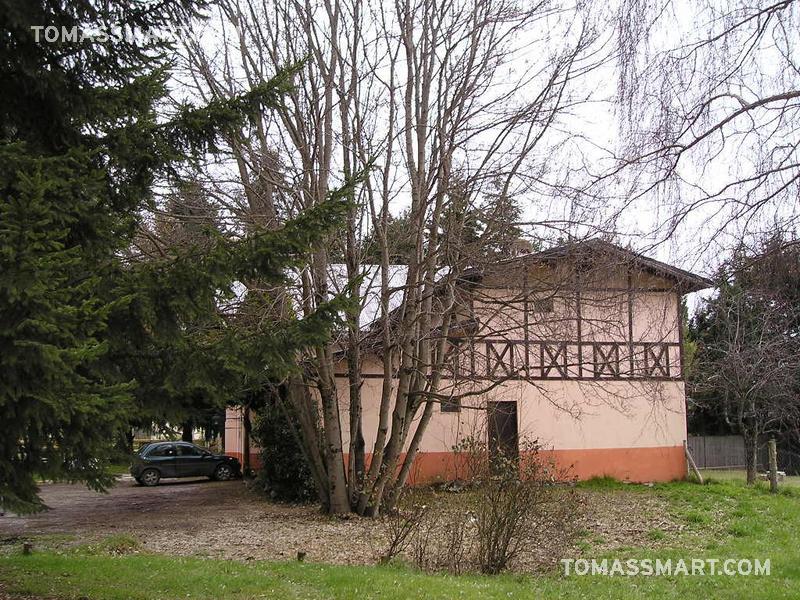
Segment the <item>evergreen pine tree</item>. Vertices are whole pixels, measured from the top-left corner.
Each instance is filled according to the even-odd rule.
[[[229,293],[236,278],[282,279],[286,265],[296,262],[345,213],[338,196],[278,231],[210,244],[202,256],[171,256],[147,265],[134,266],[124,258],[145,207],[151,206],[153,182],[175,176],[177,164],[192,155],[215,151],[218,133],[241,127],[253,112],[274,105],[290,83],[291,68],[242,97],[201,107],[183,106],[168,115],[158,112],[166,93],[171,44],[154,37],[149,40],[77,37],[52,43],[34,37],[36,25],[86,31],[111,26],[145,29],[188,25],[202,6],[191,0],[166,0],[158,3],[84,0],[0,0],[0,220],[0,448],[0,508],[21,512],[42,508],[35,484],[37,477],[83,481],[100,490],[111,482],[104,468],[118,432],[137,414],[132,395],[142,375],[126,359],[145,349],[174,354],[178,348],[181,361],[169,363],[170,385],[206,387],[219,369],[225,377],[290,369],[292,350],[323,335],[337,307],[324,307],[315,317],[248,339],[233,339],[217,322],[197,336],[177,336],[176,346],[162,343],[184,323],[202,314],[214,313],[218,297]],[[140,366],[146,363],[147,354],[138,355]]]

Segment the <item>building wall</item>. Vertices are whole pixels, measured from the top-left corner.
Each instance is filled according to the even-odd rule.
[[[663,279],[642,274],[629,278],[616,272],[595,275],[595,282],[580,289],[544,281],[544,275],[538,276],[540,291],[522,293],[512,286],[484,287],[476,293],[472,309],[482,328],[456,357],[455,378],[443,382],[443,393],[495,388],[464,402],[459,412],[444,412],[437,406],[423,439],[412,477],[417,481],[458,477],[458,465],[452,448],[467,435],[487,440],[485,403],[495,401],[516,401],[520,444],[536,440],[559,466],[580,479],[606,475],[630,481],[665,481],[683,478],[687,472],[683,444],[686,437],[685,393],[681,362],[679,296]],[[374,358],[365,360],[362,391],[363,427],[368,452],[373,448],[383,382],[381,364]],[[541,348],[544,339],[555,353],[563,343],[562,370],[543,368],[549,359]],[[614,368],[598,372],[598,351],[614,355]],[[345,379],[339,379],[340,413],[347,415],[348,395]],[[519,281],[522,275],[511,273],[510,280]],[[502,357],[504,367],[497,367],[498,357]],[[528,272],[527,282],[538,280]]]
[[[442,412],[440,407],[435,408],[421,445],[412,475],[414,482],[458,477],[458,460],[452,447],[469,435],[486,440],[486,411],[481,409],[489,401],[515,401],[517,405],[519,439],[523,448],[526,441],[536,441],[560,467],[579,479],[608,475],[622,480],[639,481],[667,481],[684,478],[686,471],[683,442],[686,437],[684,383],[679,381],[651,382],[592,382],[563,380],[538,382],[514,381],[503,383],[476,401],[465,403],[458,412]],[[367,451],[371,451],[378,421],[382,379],[368,377],[362,385],[363,425]],[[341,415],[347,412],[347,392],[343,384],[339,388]]]
[[[225,454],[236,458],[243,462],[244,436],[244,432],[242,412],[242,408],[226,408],[225,436],[224,440],[225,446]],[[251,440],[250,445],[250,463],[252,468],[258,468],[260,464],[259,447]]]
[[[463,401],[458,412],[444,412],[437,405],[420,448],[411,477],[413,482],[458,478],[458,463],[452,447],[469,435],[486,441],[486,402],[515,401],[520,442],[536,440],[561,468],[580,479],[606,475],[629,481],[665,481],[683,478],[687,472],[683,444],[686,437],[685,392],[681,365],[679,295],[662,279],[643,274],[628,277],[615,270],[597,274],[580,288],[540,278],[537,285],[522,291],[501,281],[483,287],[472,300],[472,310],[482,327],[455,357],[453,375],[444,382],[443,391],[456,393],[493,386],[491,390]],[[376,356],[366,356],[363,361],[362,414],[367,453],[373,449],[383,382],[382,365]],[[226,430],[226,452],[241,454],[240,417],[232,410]],[[343,374],[337,380],[345,450],[348,444],[348,381]],[[563,370],[546,368],[543,339],[554,352],[563,345]],[[614,354],[614,369],[605,371],[598,367],[598,351]],[[505,281],[519,282],[524,275],[507,272]],[[501,354],[505,365],[501,368],[491,368]],[[524,274],[526,283],[537,279],[529,272]],[[336,373],[346,374],[346,365],[339,364]]]

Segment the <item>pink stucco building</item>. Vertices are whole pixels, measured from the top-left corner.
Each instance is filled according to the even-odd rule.
[[[459,324],[448,337],[451,351],[446,386],[454,398],[436,408],[420,447],[410,480],[418,482],[459,477],[458,462],[452,448],[468,436],[487,441],[490,448],[515,452],[523,440],[537,440],[558,463],[580,479],[606,475],[630,481],[663,481],[682,478],[687,474],[684,447],[686,425],[681,300],[684,294],[710,287],[709,280],[605,242],[593,240],[517,257],[465,272],[459,287]],[[373,445],[384,378],[379,345],[366,345],[362,371],[363,427],[367,449]],[[229,409],[226,427],[226,452],[240,456],[245,448],[241,414]],[[339,392],[342,418],[347,419],[347,378],[341,364]]]

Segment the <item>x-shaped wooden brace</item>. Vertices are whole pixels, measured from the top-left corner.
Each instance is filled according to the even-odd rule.
[[[505,371],[505,375],[511,376],[513,372],[513,357],[512,344],[508,343],[504,344],[501,353],[495,349],[495,344],[491,342],[487,342],[486,346],[487,350],[487,368],[489,377],[495,376],[499,365]],[[504,360],[508,354],[509,361],[507,364]],[[492,355],[497,361],[492,363]]]
[[[668,347],[664,344],[654,344],[645,346],[645,370],[648,377],[664,377],[669,376],[668,351]]]
[[[602,344],[595,344],[593,347],[594,351],[595,373],[595,378],[606,374],[614,377],[618,377],[620,372],[619,363],[619,348],[616,344],[608,346],[608,350],[604,352]]]
[[[541,360],[543,377],[548,377],[554,368],[562,378],[567,376],[566,358],[566,344],[561,343],[557,346],[546,344],[541,344]]]

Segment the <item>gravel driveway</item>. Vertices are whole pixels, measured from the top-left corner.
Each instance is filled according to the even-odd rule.
[[[26,517],[7,515],[0,517],[0,541],[54,534],[66,534],[78,542],[90,542],[114,533],[134,535],[147,550],[173,554],[219,556],[242,559],[294,557],[299,550],[307,552],[309,560],[354,564],[375,562],[375,543],[382,538],[382,530],[373,521],[366,519],[334,519],[321,514],[315,506],[296,506],[271,503],[247,489],[242,481],[213,482],[206,479],[165,481],[155,487],[142,487],[126,477],[106,494],[96,493],[81,485],[63,484],[46,484],[41,487],[41,496],[50,510]]]
[[[48,484],[42,486],[41,495],[51,510],[27,517],[0,516],[0,544],[17,544],[20,538],[32,538],[34,543],[64,545],[92,542],[113,534],[126,534],[135,537],[144,549],[168,554],[211,556],[243,560],[256,559],[282,560],[295,558],[299,551],[305,552],[309,561],[342,564],[374,564],[386,544],[388,529],[383,521],[356,517],[345,519],[324,516],[315,505],[294,506],[273,503],[248,490],[242,481],[211,482],[206,479],[166,481],[155,487],[140,487],[129,479],[123,479],[107,494],[96,493],[80,485]],[[656,528],[667,531],[681,528],[668,517],[665,502],[653,495],[618,491],[613,493],[580,491],[579,496],[581,527],[595,538],[602,539],[601,547],[608,549],[644,541],[649,530]],[[530,557],[521,558],[523,563],[536,563],[545,548],[532,548]],[[446,494],[431,502],[449,501]]]

